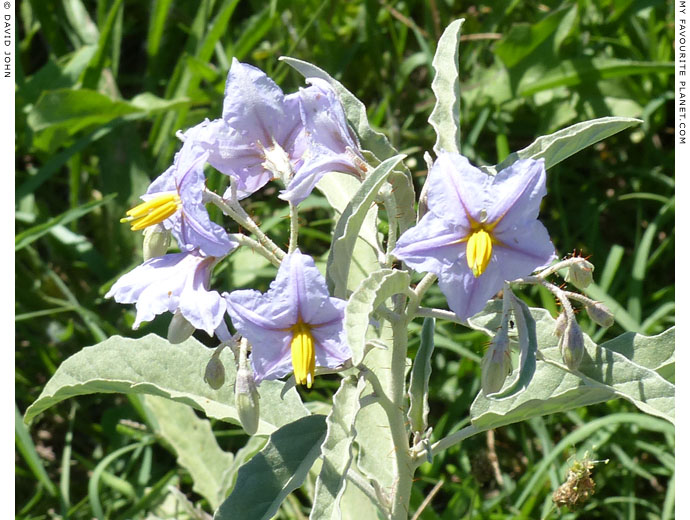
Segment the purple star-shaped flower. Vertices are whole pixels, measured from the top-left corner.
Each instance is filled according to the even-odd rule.
[[[493,176],[488,175],[471,165],[465,157],[454,153],[441,153],[428,174],[428,212],[416,226],[403,233],[393,251],[394,255],[418,271],[435,273],[438,277],[440,289],[445,294],[450,308],[463,320],[482,310],[489,299],[500,290],[504,282],[525,276],[555,260],[554,247],[543,224],[537,220],[540,202],[546,193],[544,161],[527,159],[518,161]]]
[[[306,198],[323,174],[332,171],[351,173],[361,177],[366,168],[356,137],[347,124],[342,106],[334,91],[326,81],[316,78],[308,79],[312,86],[287,96],[265,73],[255,67],[233,60],[226,83],[222,118],[203,122],[187,132],[184,137],[192,140],[209,153],[207,162],[223,173],[236,179],[239,198],[246,197],[261,188],[271,179],[280,177],[288,184],[280,197],[297,204]]]
[[[205,186],[204,166],[209,154],[194,143],[194,139],[188,139],[183,145],[182,149],[175,156],[174,164],[153,181],[145,194],[141,197],[145,202],[127,212],[128,217],[121,221],[131,221],[133,230],[137,230],[160,223],[175,236],[181,250],[190,251],[200,248],[206,255],[220,257],[225,255],[234,247],[226,231],[219,225],[211,221],[203,201],[203,193]]]
[[[233,324],[240,334],[248,339],[252,345],[251,360],[255,378],[259,382],[265,379],[278,379],[294,371],[297,382],[311,387],[316,366],[334,368],[343,364],[353,354],[345,341],[343,325],[345,301],[329,296],[324,278],[317,269],[312,258],[295,251],[284,258],[278,272],[267,293],[263,294],[255,290],[241,290],[223,294],[227,302],[227,309]]]
[[[106,298],[113,297],[119,303],[136,303],[137,315],[132,329],[137,329],[142,321],[150,321],[156,316],[166,311],[173,313],[179,310],[183,317],[196,328],[205,330],[212,337],[215,331],[225,338],[229,337],[223,318],[226,311],[226,303],[219,293],[208,289],[209,282],[212,270],[219,260],[215,257],[208,257],[196,252],[163,255],[150,259],[121,277],[106,294]]]
[[[280,198],[298,204],[308,196],[321,178],[327,173],[333,171],[352,174],[361,179],[367,168],[366,162],[361,153],[358,139],[347,123],[344,110],[335,92],[328,82],[319,78],[308,78],[306,82],[312,85],[305,89],[300,89],[299,96],[301,117],[305,130],[300,139],[304,139],[302,158],[302,163],[285,189],[281,193]]]

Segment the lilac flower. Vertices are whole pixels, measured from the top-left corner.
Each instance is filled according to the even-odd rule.
[[[190,139],[184,143],[183,147],[175,156],[174,164],[151,183],[145,195],[141,197],[145,202],[129,210],[121,222],[131,222],[131,229],[136,231],[160,223],[176,237],[180,250],[189,251],[199,248],[208,256],[223,257],[234,247],[223,227],[211,221],[203,202],[204,178],[203,168],[209,154],[198,146]]]
[[[291,168],[299,161],[301,151],[296,140],[303,128],[300,116],[298,94],[285,96],[281,89],[260,69],[233,59],[226,83],[222,119],[202,123],[193,129],[196,134],[191,136],[198,144],[209,152],[208,161],[216,169],[236,179],[240,197],[245,197],[258,190],[270,180]]]
[[[462,320],[479,312],[493,295],[500,290],[504,282],[531,274],[534,270],[547,265],[555,258],[553,245],[544,226],[537,219],[541,200],[546,193],[544,160],[520,160],[491,177],[471,165],[466,158],[458,154],[442,153],[432,167],[427,178],[429,211],[416,226],[405,232],[398,241],[393,254],[418,271],[432,272],[438,276],[440,289],[446,296],[449,306]]]
[[[323,277],[316,268],[312,258],[295,251],[283,259],[276,278],[265,295],[253,290],[242,290],[224,294],[233,324],[240,334],[248,339],[252,345],[251,361],[257,382],[266,379],[278,379],[294,371],[296,382],[311,387],[316,366],[335,368],[351,357],[351,351],[345,340],[343,325],[345,301],[330,297]]]
[[[120,278],[106,294],[106,298],[113,297],[118,303],[136,303],[137,313],[133,329],[137,329],[142,321],[151,321],[155,316],[167,311],[173,313],[177,311],[196,328],[205,330],[211,337],[215,330],[221,338],[230,338],[223,317],[226,311],[226,303],[219,293],[208,289],[210,277],[213,268],[220,259],[195,252],[169,254],[148,260]]]
[[[262,71],[250,65],[241,63],[234,59],[227,78],[222,118],[201,123],[184,135],[209,153],[208,162],[222,173],[232,176],[237,182],[238,195],[243,198],[258,190],[273,178],[281,177],[288,186],[280,197],[296,204],[305,199],[322,176],[329,171],[340,171],[360,176],[366,168],[356,137],[348,127],[342,107],[335,93],[326,81],[314,78],[308,80],[313,85],[294,94],[287,95]]]
[[[306,198],[321,178],[327,173],[333,171],[349,173],[361,178],[367,169],[367,165],[361,153],[357,137],[348,126],[343,108],[336,94],[327,81],[319,78],[310,78],[306,80],[312,86],[300,90],[300,112],[305,131],[302,137],[305,141],[302,164],[279,197],[297,204]]]

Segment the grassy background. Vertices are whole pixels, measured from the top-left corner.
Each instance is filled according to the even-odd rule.
[[[117,333],[136,338],[149,332],[166,333],[168,316],[131,332],[133,309],[102,298],[118,276],[141,262],[141,237],[117,221],[169,162],[180,145],[174,132],[220,114],[225,76],[232,57],[260,66],[289,93],[302,85],[301,77],[276,59],[286,54],[313,63],[328,71],[367,104],[370,121],[406,154],[419,190],[427,171],[422,155],[436,139],[427,120],[433,106],[431,60],[439,34],[451,20],[465,16],[460,61],[461,70],[463,151],[475,164],[493,164],[542,135],[589,118],[613,115],[641,117],[645,123],[579,153],[550,170],[542,217],[560,254],[581,251],[596,265],[597,297],[615,303],[617,324],[605,333],[582,322],[595,339],[607,339],[629,329],[653,335],[674,324],[674,203],[672,105],[673,13],[668,2],[631,0],[522,2],[505,0],[480,2],[353,0],[349,2],[220,0],[185,1],[26,0],[18,5],[16,124],[16,406],[21,415],[60,363],[76,351]],[[572,454],[611,459],[592,470],[597,492],[580,513],[563,513],[563,518],[672,518],[673,510],[674,439],[671,432],[654,430],[630,404],[618,401],[498,429],[493,440],[501,477],[491,469],[491,439],[481,434],[420,468],[413,494],[412,512],[440,479],[444,482],[420,518],[553,518],[550,494],[563,482]],[[194,501],[189,478],[161,441],[121,456],[96,480],[93,471],[100,460],[131,443],[141,433],[127,421],[146,423],[136,399],[101,394],[63,403],[43,414],[29,431],[17,422],[16,515],[20,518],[92,518],[95,499],[109,518],[143,518],[163,497],[165,484],[175,482]],[[484,336],[451,324],[438,323],[432,380],[431,420],[437,438],[461,427],[476,393]],[[216,272],[217,287],[266,287],[275,272],[235,255]],[[279,244],[287,242],[283,207],[275,204],[275,187],[270,185],[246,203],[248,209]],[[332,220],[317,199],[305,207],[301,249],[316,255],[326,251]],[[217,424],[220,446],[233,452],[247,441],[240,431]],[[298,491],[279,515],[286,519],[308,514],[308,498]],[[336,383],[322,377],[308,399],[327,398]],[[544,293],[525,293],[530,303],[558,310]],[[585,424],[607,420],[579,441],[572,436]],[[441,293],[430,291],[426,305],[445,306]],[[208,186],[220,189],[223,176],[211,173]],[[554,462],[539,464],[551,453]]]

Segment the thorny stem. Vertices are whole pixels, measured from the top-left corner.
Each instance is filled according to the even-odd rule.
[[[569,300],[569,295],[576,294],[574,293],[568,292],[561,289],[557,286],[545,280],[540,276],[530,276],[524,278],[518,279],[509,283],[514,284],[538,284],[543,286],[555,295],[555,297],[560,301],[564,311],[568,320],[575,320],[574,312],[571,304]]]
[[[537,273],[535,277],[542,279],[542,280],[562,269],[570,267],[572,265],[582,262],[583,259],[580,257],[572,257],[565,260],[559,262]]]
[[[416,287],[410,295],[410,301],[407,307],[406,314],[408,320],[411,320],[414,316],[421,302],[423,296],[436,280],[437,276],[432,273],[427,273],[417,285]]]
[[[288,253],[292,253],[297,249],[298,243],[298,234],[299,230],[298,213],[297,206],[290,202],[289,203],[290,225],[289,244]]]
[[[247,246],[253,251],[255,251],[271,262],[276,267],[280,267],[281,261],[268,249],[255,240],[248,236],[241,233],[238,233],[229,235],[242,246]]]
[[[234,219],[238,224],[252,233],[257,237],[259,243],[280,260],[284,258],[286,253],[269,238],[249,216],[233,196],[230,201],[227,201],[217,194],[209,191],[204,191],[204,197],[207,201],[212,203],[219,207],[224,214]],[[234,182],[232,185],[234,194],[235,189]]]

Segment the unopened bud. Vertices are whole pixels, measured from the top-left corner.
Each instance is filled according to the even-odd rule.
[[[565,281],[571,283],[580,289],[584,289],[592,283],[594,266],[589,262],[583,258],[579,258],[577,262],[573,263],[568,269],[568,271],[565,277]]]
[[[565,330],[559,341],[559,345],[562,357],[569,369],[576,370],[580,364],[584,354],[584,336],[577,322],[574,319],[569,321]]]
[[[162,256],[166,254],[171,242],[171,234],[160,224],[156,224],[151,226],[146,227],[143,232],[144,239],[143,242],[143,252],[144,260],[148,260],[152,258]]]
[[[603,327],[607,328],[613,325],[614,321],[614,318],[612,313],[604,304],[599,302],[594,303],[586,306],[586,311],[592,321]]]
[[[204,380],[209,386],[215,390],[221,388],[225,381],[225,371],[223,363],[215,354],[209,361],[205,369]]]
[[[565,331],[567,323],[567,318],[565,313],[561,313],[556,320],[554,331],[555,335],[560,338]]]
[[[491,342],[481,364],[482,388],[485,395],[496,393],[501,389],[506,379],[512,372],[512,364],[511,360],[508,335],[502,331],[499,331]]]
[[[176,311],[169,325],[167,337],[168,341],[172,344],[179,344],[187,340],[193,334],[196,329],[179,311]]]
[[[238,369],[235,386],[235,402],[241,425],[248,435],[254,435],[258,429],[260,413],[259,395],[256,386],[251,370],[249,368],[240,366]]]

